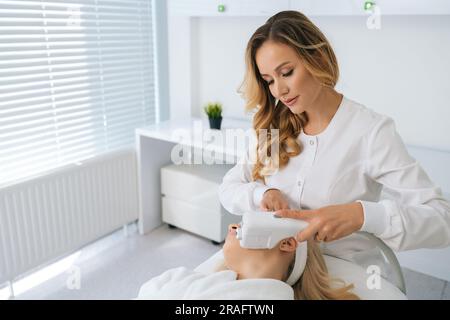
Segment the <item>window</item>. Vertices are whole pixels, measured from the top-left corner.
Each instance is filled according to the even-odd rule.
[[[72,163],[76,163],[103,153],[134,145],[134,128],[156,122],[153,49],[152,14],[151,0],[83,0],[61,1],[37,1],[1,0],[0,5],[0,185],[4,185]]]

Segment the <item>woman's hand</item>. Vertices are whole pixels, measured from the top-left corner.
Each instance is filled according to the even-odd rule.
[[[328,242],[336,240],[351,234],[356,231],[360,230],[364,221],[364,215],[362,205],[358,202],[348,204],[327,206],[314,210],[278,210],[275,214],[281,217],[300,219],[307,221],[310,224],[307,228],[297,234],[296,237],[299,242],[313,238],[317,241],[321,241]]]
[[[286,199],[283,195],[280,190],[276,189],[269,189],[263,194],[263,198],[261,201],[260,205],[260,209],[264,211],[274,211],[284,209],[289,209],[288,201]]]

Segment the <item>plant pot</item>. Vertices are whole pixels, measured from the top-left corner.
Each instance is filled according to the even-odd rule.
[[[221,127],[222,117],[218,118],[209,118],[209,122],[211,130],[212,129],[216,129],[220,130]]]

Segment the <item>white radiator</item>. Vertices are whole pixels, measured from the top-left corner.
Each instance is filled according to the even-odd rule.
[[[0,190],[0,284],[14,279],[24,273],[72,252],[138,218],[136,157],[133,149],[84,162],[80,165],[73,165],[44,176]]]

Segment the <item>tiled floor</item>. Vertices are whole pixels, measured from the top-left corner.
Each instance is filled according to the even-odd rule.
[[[21,294],[17,294],[16,299],[131,299],[136,297],[140,287],[144,282],[170,268],[177,267],[183,265],[189,268],[193,268],[208,258],[220,249],[220,246],[216,246],[206,239],[175,229],[170,229],[165,225],[144,236],[138,235],[135,224],[130,226],[129,235],[126,239],[122,231],[116,232],[83,249],[80,256],[74,261],[74,266],[79,267],[81,278],[80,289],[68,289],[67,283],[73,272],[64,272],[49,280]]]
[[[221,248],[205,239],[177,229],[170,229],[165,225],[144,236],[138,235],[134,224],[129,227],[129,236],[125,238],[123,232],[118,231],[84,248],[73,264],[80,269],[80,289],[69,289],[67,284],[71,273],[64,272],[22,293],[16,295],[16,299],[128,299],[135,298],[142,283],[170,268],[183,265],[189,268],[193,268],[208,258]],[[408,299],[450,299],[450,286],[448,282],[403,268],[407,290]]]

